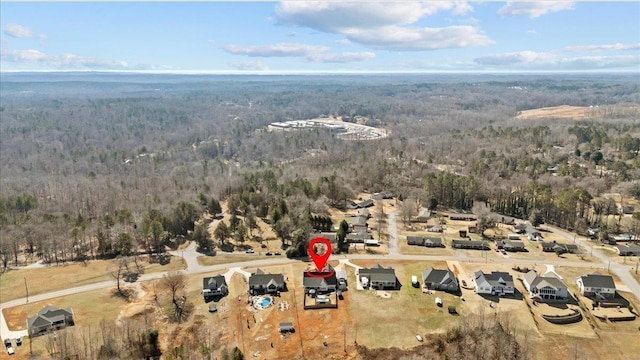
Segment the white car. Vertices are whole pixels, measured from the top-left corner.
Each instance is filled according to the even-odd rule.
[[[416,339],[420,342],[424,341],[423,340],[423,339],[420,335],[416,335]]]
[[[11,355],[15,354],[15,351],[13,347],[12,346],[8,346],[10,347],[7,347],[7,352],[10,356]]]

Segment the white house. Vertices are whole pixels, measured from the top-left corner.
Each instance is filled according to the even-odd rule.
[[[479,294],[487,294],[501,296],[514,294],[514,285],[512,276],[506,272],[493,272],[486,274],[481,271],[474,272],[473,278],[476,292]]]
[[[602,275],[596,271],[595,273],[583,275],[577,278],[577,284],[582,295],[589,297],[593,297],[600,300],[611,299],[615,297],[616,290],[614,282],[612,277],[607,275]]]
[[[550,271],[539,277],[536,272],[532,270],[523,276],[523,283],[525,287],[530,293],[532,298],[536,298],[543,301],[548,300],[563,301],[567,299],[569,295],[567,286],[556,273]]]

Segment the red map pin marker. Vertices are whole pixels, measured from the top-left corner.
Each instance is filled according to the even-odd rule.
[[[327,238],[318,237],[311,240],[308,247],[308,252],[313,261],[317,268],[318,272],[322,272],[332,252],[331,242]],[[321,255],[316,254],[314,250],[314,245],[320,243],[326,245],[326,252]]]

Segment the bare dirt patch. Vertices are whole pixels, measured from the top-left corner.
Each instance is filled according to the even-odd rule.
[[[518,119],[547,119],[551,118],[562,119],[581,119],[593,117],[595,113],[594,114],[593,108],[587,107],[563,105],[562,106],[548,107],[521,111],[515,118]]]

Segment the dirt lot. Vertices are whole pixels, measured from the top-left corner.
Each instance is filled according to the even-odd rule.
[[[2,302],[20,298],[26,295],[25,283],[26,279],[30,296],[49,292],[113,279],[110,273],[115,269],[114,260],[94,260],[86,263],[72,263],[64,265],[29,269],[12,270],[0,275],[0,294]],[[171,257],[170,263],[166,265],[144,262],[145,273],[149,273],[185,269],[181,258]]]
[[[547,118],[570,119],[575,119],[577,120],[592,117],[594,113],[593,108],[586,107],[562,105],[560,106],[541,108],[521,111],[515,118],[518,119],[543,119]]]

